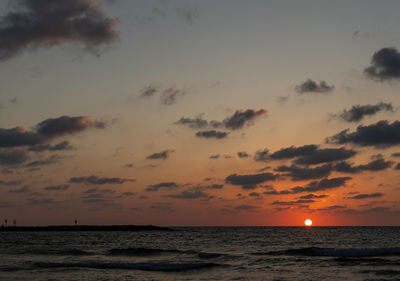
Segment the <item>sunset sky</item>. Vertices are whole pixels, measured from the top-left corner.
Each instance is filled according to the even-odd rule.
[[[400,1],[394,1],[238,0],[96,0],[0,0],[0,225],[15,218],[19,225],[72,224],[76,218],[80,224],[231,225],[302,225],[306,218],[312,219],[314,225],[400,225],[400,16]]]

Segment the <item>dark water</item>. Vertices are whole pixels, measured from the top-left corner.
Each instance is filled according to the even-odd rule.
[[[400,227],[226,227],[220,228],[216,227],[204,228],[176,228],[178,231],[111,232],[0,232],[0,280],[233,280],[400,280]]]

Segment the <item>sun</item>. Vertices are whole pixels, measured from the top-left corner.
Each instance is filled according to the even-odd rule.
[[[311,226],[312,224],[312,220],[308,219],[306,219],[304,223],[306,226]]]

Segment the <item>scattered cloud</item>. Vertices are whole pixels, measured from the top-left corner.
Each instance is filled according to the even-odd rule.
[[[383,120],[373,124],[365,126],[362,125],[358,126],[355,132],[349,132],[349,129],[344,130],[333,136],[326,139],[327,143],[343,144],[350,143],[362,146],[388,147],[400,144],[400,121],[395,121],[392,123],[386,120]]]
[[[331,174],[332,170],[332,165],[330,164],[324,164],[326,165],[318,166],[313,168],[307,167],[300,167],[295,165],[287,166],[280,166],[274,169],[274,170],[278,172],[282,172],[286,173],[283,175],[291,177],[292,180],[297,181],[312,179],[317,179],[329,176]]]
[[[171,194],[165,195],[165,197],[177,199],[192,199],[205,198],[209,197],[209,194],[205,193],[202,191],[198,189],[188,189],[190,190],[185,190],[177,194]]]
[[[357,122],[362,120],[366,116],[371,116],[376,114],[381,111],[389,111],[393,113],[394,109],[391,103],[384,103],[383,102],[373,105],[355,105],[350,108],[352,109],[347,110],[345,109],[338,117],[343,120],[349,122]]]
[[[30,186],[23,186],[17,189],[11,189],[10,188],[9,193],[26,193],[31,191],[32,190],[28,187]]]
[[[258,174],[242,175],[232,174],[225,178],[226,183],[228,183],[234,185],[238,185],[242,187],[244,189],[254,189],[256,188],[258,184],[263,183],[269,181],[275,181],[278,177],[279,179],[279,175],[270,173],[262,173]]]
[[[290,146],[292,147],[283,148],[271,154],[270,157],[275,160],[285,159],[289,159],[293,158],[310,154],[318,149],[317,145],[312,144],[310,145],[305,145],[300,147]]]
[[[373,54],[370,65],[364,71],[368,78],[379,81],[391,80],[400,78],[400,54],[395,47],[389,47],[387,48],[383,48]]]
[[[368,163],[367,164],[354,166],[344,161],[335,164],[334,169],[339,172],[346,173],[356,173],[364,171],[379,171],[387,169],[391,167],[394,163],[393,161],[386,161],[383,159],[378,159],[372,161]]]
[[[319,83],[314,81],[310,79],[309,79],[294,87],[296,91],[297,92],[301,94],[306,93],[328,93],[334,90],[334,85],[329,86],[325,81],[320,81]]]
[[[215,154],[217,155],[213,155],[209,156],[209,159],[218,159],[220,156],[220,154]]]
[[[48,186],[43,188],[44,190],[51,191],[64,191],[69,189],[69,185],[51,185],[53,186]]]
[[[53,145],[51,144],[42,144],[28,148],[30,149],[27,150],[36,152],[51,151],[59,151],[70,150],[74,149],[72,145],[68,142],[70,141],[64,141]]]
[[[245,152],[237,152],[238,157],[241,158],[247,158],[251,156],[247,153]]]
[[[382,197],[385,195],[382,193],[373,193],[369,194],[359,194],[351,197],[347,197],[347,199],[359,199],[357,200],[372,198],[377,198]]]
[[[169,158],[170,154],[171,154],[176,151],[174,150],[168,149],[161,152],[155,153],[154,153],[146,157],[148,159],[152,160],[156,160],[160,159],[165,160],[168,158]]]
[[[320,199],[325,198],[330,196],[326,195],[322,195],[309,194],[307,194],[309,195],[304,195],[297,198],[298,199]]]
[[[20,150],[2,151],[0,149],[0,165],[7,166],[17,166],[28,161],[29,157],[25,151]],[[0,138],[0,143],[1,141],[1,136]]]
[[[92,175],[88,177],[71,177],[69,181],[69,183],[80,183],[97,185],[108,184],[122,184],[126,182],[135,182],[135,180],[134,179],[130,179],[115,177],[110,178],[104,177],[100,177],[93,175]]]
[[[8,11],[1,20],[0,31],[0,60],[10,59],[25,50],[31,50],[39,48],[54,46],[67,43],[78,43],[84,46],[88,51],[99,52],[99,47],[111,43],[116,40],[117,34],[114,28],[117,22],[117,19],[108,18],[105,14],[100,5],[94,1],[86,0],[72,0],[54,3],[52,0],[19,0],[16,11]]]
[[[308,184],[304,187],[300,186],[292,188],[289,191],[290,194],[293,194],[305,192],[316,192],[328,190],[345,186],[346,182],[352,179],[351,177],[339,177],[335,178],[331,178],[331,179],[326,178],[319,181],[313,181]]]
[[[260,162],[267,162],[269,161],[269,157],[268,156],[269,150],[267,149],[262,149],[264,150],[259,150],[255,152],[254,159],[255,161]]]
[[[179,184],[178,186],[175,182],[162,182],[160,183],[148,186],[145,190],[149,192],[153,192],[157,191],[161,189],[172,189],[179,188]]]
[[[211,138],[220,139],[225,138],[229,135],[228,134],[227,132],[213,130],[210,130],[206,131],[200,131],[195,134],[197,137],[202,138]]]
[[[308,154],[306,154],[300,157],[293,162],[297,164],[308,165],[320,164],[323,163],[336,161],[343,160],[353,157],[356,153],[356,151],[342,147],[343,148],[334,148],[318,149]]]

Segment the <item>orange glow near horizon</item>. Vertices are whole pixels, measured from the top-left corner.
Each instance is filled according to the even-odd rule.
[[[312,220],[308,219],[306,219],[304,223],[306,226],[311,226],[312,224]]]

